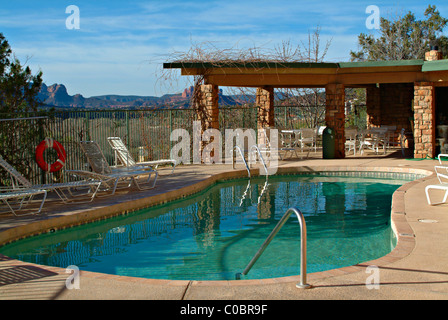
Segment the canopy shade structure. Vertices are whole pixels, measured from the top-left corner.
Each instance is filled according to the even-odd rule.
[[[200,89],[200,98],[196,103],[204,111],[202,119],[206,127],[218,128],[218,87],[257,87],[255,103],[257,107],[259,128],[275,126],[273,93],[275,88],[325,88],[326,102],[325,125],[334,129],[337,157],[341,158],[345,157],[345,88],[366,88],[367,127],[394,126],[408,133],[407,138],[415,158],[434,158],[440,150],[448,150],[448,136],[442,138],[439,133],[439,127],[448,124],[448,60],[444,60],[440,51],[433,49],[425,54],[425,59],[416,60],[347,62],[324,62],[320,63],[265,61],[180,61],[163,63],[163,69],[180,69],[182,76],[201,76],[203,80]]]
[[[221,86],[253,87],[271,86],[279,88],[298,87],[324,87],[328,84],[340,83],[347,87],[366,87],[380,83],[444,82],[448,80],[448,60],[431,61],[419,60],[402,60],[398,61],[373,61],[359,62],[315,63],[277,62],[262,61],[258,62],[231,62],[227,61],[217,62],[172,62],[163,64],[164,69],[181,69],[181,74],[187,76],[201,75],[205,77],[205,83],[214,84]]]

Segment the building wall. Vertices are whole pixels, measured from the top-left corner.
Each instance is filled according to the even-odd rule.
[[[414,86],[411,82],[410,84],[383,84],[380,86],[381,92],[380,96],[381,102],[381,123],[384,125],[396,125],[399,132],[403,127],[407,131],[411,131],[411,120],[413,120],[413,113],[412,109],[414,96]]]
[[[398,142],[400,130],[404,128],[406,133],[408,133],[405,147],[410,148],[411,152],[414,148],[414,141],[412,138],[412,134],[414,130],[414,114],[413,110],[414,98],[414,83],[400,84],[381,84],[377,87],[371,87],[366,89],[367,119],[367,127],[378,127],[382,125],[392,126],[396,126],[396,132],[395,137]]]
[[[412,127],[413,113],[412,109],[414,96],[414,86],[413,82],[408,84],[382,84],[377,88],[367,88],[367,95],[366,99],[367,109],[367,123],[368,127],[378,127],[381,125],[393,125],[397,126],[397,133],[403,128],[407,131],[411,131]]]

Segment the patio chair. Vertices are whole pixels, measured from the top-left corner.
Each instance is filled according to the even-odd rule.
[[[296,140],[298,147],[302,148],[301,149],[301,152],[303,152],[303,148],[307,146],[307,144],[310,148],[314,148],[315,153],[317,150],[317,128],[311,129],[313,128],[305,128],[300,130],[300,135],[297,141]]]
[[[405,131],[403,127],[397,137],[396,130],[396,126],[385,126],[383,125],[379,127],[382,128],[386,130],[385,139],[385,143],[387,151],[388,150],[392,147],[400,147],[403,155],[404,157],[404,142],[406,138]]]
[[[148,166],[154,170],[157,170],[158,166],[166,164],[171,164],[173,168],[172,169],[171,173],[173,173],[175,168],[177,164],[176,160],[172,159],[163,159],[151,161],[137,162],[134,159],[120,137],[107,137],[110,145],[114,151],[115,155],[115,166],[118,164],[118,160],[123,166],[130,167],[135,167],[140,166],[144,167]]]
[[[94,179],[114,179],[114,184],[112,190],[112,194],[114,194],[120,182],[129,182],[127,187],[131,187],[133,183],[139,190],[146,190],[154,188],[158,177],[158,172],[150,168],[134,167],[124,167],[119,169],[110,167],[101,149],[97,143],[93,141],[82,141],[79,143],[84,153],[93,172],[80,170],[71,170],[71,173],[77,175],[87,177]],[[155,176],[152,184],[148,187],[141,187],[137,179],[141,176],[147,175],[148,177],[146,181],[149,185],[153,172]]]
[[[14,190],[22,191],[29,190],[27,191],[39,189],[38,190],[54,191],[64,203],[68,203],[74,200],[75,195],[73,195],[72,190],[73,189],[85,188],[88,187],[88,194],[92,193],[91,194],[89,202],[94,199],[103,181],[93,180],[86,180],[74,181],[59,183],[41,184],[35,185],[21,174],[13,167],[8,163],[0,155],[0,165],[9,173],[11,177],[13,191]]]
[[[360,152],[361,156],[364,152],[365,147],[372,150],[373,151],[377,154],[381,145],[383,147],[384,155],[386,152],[386,148],[385,137],[387,129],[373,128],[372,128],[360,134],[360,139],[359,144]]]
[[[266,154],[270,154],[272,152],[276,152],[282,161],[284,158],[289,153],[290,153],[292,157],[293,151],[298,159],[298,157],[297,150],[292,146],[284,144],[283,146],[282,137],[280,134],[280,146],[278,145],[276,146],[271,143],[270,138],[270,130],[274,128],[272,128],[267,127],[260,130],[262,133],[262,139],[264,139],[264,143],[260,144],[258,144],[258,147],[260,151]],[[284,155],[283,157],[280,151],[284,151]],[[268,134],[269,131],[269,136]]]
[[[439,163],[442,164],[443,164],[443,159],[448,160],[448,154],[446,154],[440,153],[437,158],[438,158]]]
[[[357,141],[357,129],[346,129],[345,132],[345,139],[346,137],[345,146],[348,152],[353,151],[354,153],[354,155],[356,155]]]
[[[428,204],[431,205],[441,204],[446,202],[448,198],[448,167],[444,166],[435,166],[435,171],[437,175],[438,181],[439,179],[439,184],[430,185],[426,186],[425,191],[427,199]],[[429,191],[432,189],[442,190],[445,191],[442,202],[431,202]]]
[[[47,196],[47,191],[40,189],[21,189],[23,190],[18,189],[14,190],[15,189],[9,189],[11,190],[4,191],[0,193],[0,200],[6,204],[11,212],[18,217],[17,210],[21,210],[24,205],[31,201],[34,196],[43,194],[43,199],[42,197],[41,203],[37,211],[29,213],[27,214],[37,214],[41,212],[43,206]],[[14,209],[13,204],[9,203],[9,200],[13,200],[11,199],[19,201],[18,208]],[[23,215],[25,214],[20,214]]]

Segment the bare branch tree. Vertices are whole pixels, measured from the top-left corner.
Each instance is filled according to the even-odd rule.
[[[191,107],[198,109],[199,92],[198,87],[203,84],[206,77],[207,67],[229,67],[240,68],[241,64],[248,65],[259,62],[271,62],[280,63],[303,62],[316,63],[323,62],[331,44],[331,40],[325,42],[323,46],[321,45],[320,30],[318,26],[313,32],[309,32],[307,42],[300,41],[298,45],[293,45],[290,40],[284,41],[273,49],[261,47],[253,47],[246,49],[242,49],[235,46],[231,48],[221,49],[216,46],[211,42],[193,43],[191,47],[185,52],[174,52],[166,58],[172,62],[185,64],[190,63],[203,63],[205,71],[203,75],[193,77],[195,90],[191,102]],[[325,111],[325,96],[322,88],[299,88],[295,89],[281,89],[277,91],[276,98],[276,103],[289,104],[300,107],[301,117],[305,120],[308,127],[316,127],[320,120],[321,121]],[[253,102],[253,88],[237,87],[239,88],[228,88],[229,93],[239,97],[238,100],[240,104],[244,104]],[[162,69],[158,79],[164,82],[178,76],[170,69]],[[199,113],[204,112],[204,110],[195,110]]]
[[[276,95],[282,104],[287,104],[296,106],[300,108],[300,115],[305,121],[307,127],[314,128],[318,126],[319,122],[323,119],[325,112],[325,98],[324,89],[320,88],[295,88],[291,89],[280,89]],[[331,40],[326,41],[322,49],[321,45],[320,28],[316,26],[316,29],[308,34],[308,43],[301,42],[297,47],[293,47],[290,41],[282,42],[281,46],[276,48],[276,55],[287,61],[300,62],[319,63],[324,61],[331,44]]]

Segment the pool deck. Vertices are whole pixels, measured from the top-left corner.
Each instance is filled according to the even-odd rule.
[[[146,299],[157,300],[325,300],[448,300],[448,204],[428,206],[424,189],[426,185],[439,182],[434,175],[405,185],[394,194],[392,216],[398,235],[397,247],[385,257],[350,267],[322,272],[307,274],[307,283],[312,285],[312,289],[298,289],[299,276],[272,279],[228,281],[173,281],[135,278],[81,271],[79,289],[66,289],[66,279],[71,275],[63,269],[26,263],[0,255],[0,300],[21,300],[28,299],[49,300],[53,299],[70,300],[107,300],[111,299],[128,300]],[[234,171],[230,165],[213,165],[205,166],[192,165],[177,167],[172,175],[169,168],[160,170],[157,188],[147,191],[120,192],[117,196],[98,199],[88,204],[61,205],[57,200],[47,200],[42,215],[15,217],[10,214],[0,214],[0,243],[29,234],[61,227],[65,224],[76,224],[91,216],[99,219],[102,215],[129,210],[129,200],[134,205],[147,205],[149,199],[163,201],[179,195],[179,190],[197,191],[209,182],[211,177],[228,177],[224,172],[245,172],[241,166]],[[281,161],[279,168],[300,168],[307,170],[357,168],[362,171],[368,168],[393,168],[397,170],[421,169],[431,171],[438,162],[434,160],[406,160],[396,153],[388,156],[349,157],[341,160],[320,159],[318,154],[308,159]],[[379,287],[375,286],[369,279],[379,275]],[[369,266],[378,266],[377,273],[371,273]]]

